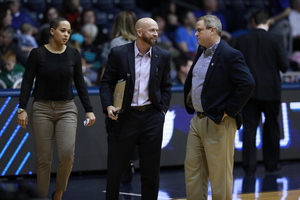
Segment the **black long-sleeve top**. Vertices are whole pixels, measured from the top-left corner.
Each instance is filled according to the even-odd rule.
[[[75,86],[82,104],[86,112],[92,112],[93,108],[90,102],[83,76],[82,71],[81,57],[77,49],[67,47],[63,53],[59,54],[52,53],[43,46],[41,46],[32,50],[27,60],[27,66],[23,78],[19,100],[19,108],[26,109],[32,87],[35,79],[35,84],[32,95],[36,99],[56,101],[70,100],[75,98],[72,90],[72,82],[74,79]]]

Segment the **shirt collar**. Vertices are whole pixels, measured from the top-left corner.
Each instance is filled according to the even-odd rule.
[[[142,52],[141,54],[137,47],[136,42],[135,40],[134,45],[135,57],[140,56],[149,56],[151,58],[152,47],[151,46],[148,52],[147,51],[145,55],[142,54]]]
[[[220,42],[219,40],[218,42],[214,44],[214,45],[207,49],[203,46],[201,47],[203,51],[205,57],[206,57],[213,54],[218,46]]]

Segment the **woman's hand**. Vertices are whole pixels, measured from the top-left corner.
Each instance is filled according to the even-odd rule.
[[[21,113],[17,115],[17,121],[18,125],[19,125],[23,128],[25,129],[27,124],[28,124],[28,116],[26,111],[25,111],[21,112]]]
[[[93,112],[87,112],[86,115],[86,119],[89,119],[89,121],[86,125],[86,126],[90,126],[94,124],[96,119],[96,118]]]

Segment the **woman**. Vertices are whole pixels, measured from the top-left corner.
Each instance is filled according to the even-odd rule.
[[[110,48],[111,48],[129,43],[135,40],[136,39],[136,35],[135,24],[137,20],[135,13],[131,11],[121,11],[117,16],[114,22],[112,30],[112,38],[113,38],[110,44]]]
[[[60,16],[60,12],[59,11],[56,7],[50,6],[48,7],[47,7],[43,14],[43,17],[41,21],[41,25],[39,28],[39,33],[38,37],[39,41],[39,45],[43,45],[49,43],[49,29],[51,21],[56,18]]]
[[[33,92],[34,99],[30,115],[32,128],[35,139],[37,155],[37,175],[38,189],[43,198],[47,199],[50,180],[53,139],[55,135],[58,149],[58,156],[59,162],[56,181],[56,189],[52,195],[52,199],[57,200],[61,200],[63,192],[66,190],[68,179],[71,172],[74,159],[75,140],[77,124],[77,108],[74,102],[74,95],[72,91],[72,81],[74,80],[76,88],[82,104],[86,112],[87,126],[94,124],[95,118],[86,88],[82,73],[81,58],[78,50],[65,45],[70,37],[71,31],[71,25],[65,18],[59,17],[53,20],[50,24],[50,42],[43,46],[33,49],[30,54],[27,61],[27,67],[24,74],[19,101],[18,118],[18,124],[25,129],[28,122],[28,118],[26,108],[34,80],[35,78],[35,86]]]
[[[11,10],[6,6],[1,6],[0,11],[0,28],[4,27],[11,26],[12,22],[12,17]]]

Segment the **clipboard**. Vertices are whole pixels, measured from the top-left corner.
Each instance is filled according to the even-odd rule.
[[[124,112],[124,108],[126,99],[126,95],[128,90],[128,85],[127,83],[129,79],[130,74],[127,74],[127,78],[125,79],[120,79],[115,86],[114,92],[113,95],[113,105],[116,109],[117,110],[117,114],[120,113]]]

